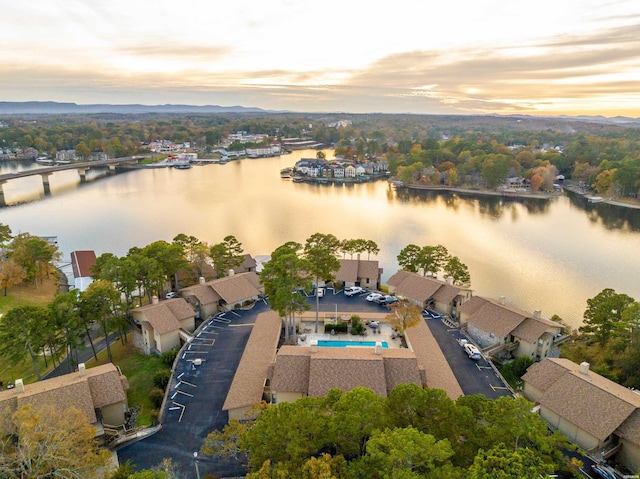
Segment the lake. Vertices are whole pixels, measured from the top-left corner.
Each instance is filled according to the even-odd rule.
[[[443,245],[469,267],[474,294],[496,298],[504,295],[508,302],[529,312],[539,309],[546,318],[556,313],[575,328],[580,325],[587,300],[609,287],[640,300],[640,211],[601,204],[589,204],[585,198],[569,194],[549,200],[511,200],[493,197],[397,191],[386,181],[345,186],[299,184],[279,178],[279,170],[294,164],[297,159],[315,157],[315,149],[272,158],[239,160],[222,165],[195,166],[188,170],[164,169],[137,170],[107,177],[97,171],[88,173],[88,183],[80,184],[76,170],[55,173],[50,179],[52,195],[40,200],[42,184],[39,176],[9,181],[4,187],[6,201],[15,205],[0,209],[0,223],[9,224],[13,233],[26,232],[36,235],[57,236],[64,258],[70,259],[70,251],[92,249],[99,255],[107,251],[122,256],[133,246],[143,246],[157,240],[171,241],[178,233],[192,235],[213,245],[229,234],[234,235],[252,256],[268,254],[289,239],[303,243],[314,232],[332,233],[341,239],[362,238],[374,240],[382,250],[376,258],[384,269],[383,283],[398,269],[396,256],[406,244]],[[0,163],[0,173],[36,166],[31,164]],[[332,151],[326,151],[328,158],[334,157]]]

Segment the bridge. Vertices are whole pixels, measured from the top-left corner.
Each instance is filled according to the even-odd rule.
[[[50,195],[51,191],[50,188],[49,177],[55,172],[72,169],[76,169],[79,174],[81,183],[86,182],[86,173],[88,169],[107,166],[111,172],[115,172],[116,167],[126,163],[135,163],[147,157],[143,156],[132,156],[112,159],[91,161],[87,162],[77,162],[39,168],[0,175],[0,207],[7,206],[5,199],[3,185],[13,179],[15,179],[38,175],[42,177],[43,186],[45,195]]]

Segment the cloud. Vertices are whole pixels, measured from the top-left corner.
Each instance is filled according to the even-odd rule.
[[[234,48],[230,46],[210,46],[175,44],[168,45],[156,44],[129,46],[121,46],[115,51],[121,54],[145,57],[160,57],[169,60],[175,58],[188,59],[198,61],[206,60],[211,61],[218,60],[225,57],[231,56],[234,52]]]

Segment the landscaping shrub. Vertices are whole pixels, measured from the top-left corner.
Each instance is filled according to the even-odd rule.
[[[172,372],[168,369],[160,369],[154,374],[153,379],[153,384],[158,388],[165,390],[169,381]]]
[[[359,335],[363,334],[366,328],[364,324],[360,321],[360,317],[354,314],[351,318],[351,334],[354,335]]]
[[[337,333],[346,333],[347,331],[347,323],[341,322],[340,323],[334,324],[325,324],[324,329],[325,333],[329,333],[333,330]]]
[[[160,408],[162,404],[164,397],[164,390],[157,387],[150,390],[149,395],[151,401],[156,408]]]
[[[150,410],[149,417],[150,417],[152,426],[154,426],[158,424],[160,417],[160,413],[159,409],[155,409],[151,411]]]
[[[161,358],[162,363],[166,366],[170,368],[171,368],[178,353],[178,350],[174,349],[172,349],[162,353]]]

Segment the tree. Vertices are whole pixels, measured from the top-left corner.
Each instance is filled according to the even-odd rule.
[[[289,242],[276,249],[271,255],[270,261],[266,263],[260,275],[260,279],[265,289],[271,308],[284,317],[285,325],[285,339],[295,343],[295,313],[310,309],[305,296],[299,294],[298,289],[306,290],[311,287],[311,280],[308,275],[309,267],[308,261],[298,256],[298,252],[302,247],[299,243]]]
[[[622,315],[625,309],[634,302],[633,298],[625,294],[617,294],[614,289],[606,288],[593,298],[587,299],[587,308],[584,313],[584,320],[583,325],[579,329],[580,332],[590,337],[603,348],[607,343],[616,329],[622,327]]]
[[[391,313],[386,316],[386,321],[396,330],[401,334],[404,334],[407,329],[416,325],[422,320],[421,314],[422,310],[419,306],[406,300],[400,300],[390,305]]]
[[[50,406],[33,406],[29,404],[18,409],[13,415],[11,422],[15,435],[2,441],[2,454],[0,454],[0,475],[8,479],[67,478],[72,479],[86,479],[102,477],[104,470],[111,456],[110,451],[98,447],[95,438],[95,428],[89,424],[84,414],[73,406],[61,410]]]
[[[142,251],[145,256],[155,259],[159,264],[169,284],[173,283],[173,288],[178,290],[177,277],[178,271],[184,268],[188,263],[185,258],[183,247],[178,243],[168,243],[164,241],[156,241],[144,247]]]
[[[7,289],[19,284],[24,280],[26,275],[23,269],[11,259],[9,259],[4,261],[0,262],[0,287],[4,289],[4,296],[7,296]]]
[[[8,311],[0,320],[0,356],[8,360],[10,364],[15,365],[24,359],[25,351],[29,353],[38,381],[41,377],[38,361],[38,352],[45,344],[45,340],[41,326],[45,322],[45,318],[49,313],[46,308],[38,306],[19,306]]]
[[[469,469],[466,477],[470,479],[522,479],[541,478],[546,477],[554,471],[555,467],[554,463],[548,463],[538,454],[534,451],[528,448],[520,448],[516,450],[508,449],[502,443],[486,451],[481,449],[475,458],[473,463]]]
[[[34,281],[34,286],[37,286],[38,280],[42,280],[50,272],[55,269],[52,262],[60,257],[57,247],[38,237],[25,233],[21,233],[13,238],[10,249],[11,249],[10,258],[16,262],[25,272],[27,281]]]
[[[84,141],[80,141],[76,146],[75,149],[76,155],[81,159],[87,159],[91,155],[91,151],[89,147],[86,145]]]
[[[228,235],[223,240],[223,242],[213,245],[210,249],[210,255],[216,270],[218,277],[223,277],[228,275],[230,270],[241,265],[244,259],[242,255],[243,251],[241,243],[232,235]]]
[[[84,292],[80,295],[81,307],[81,314],[87,318],[94,318],[100,325],[104,335],[109,362],[112,362],[112,354],[110,345],[109,334],[112,330],[113,319],[118,309],[120,294],[109,281],[98,280],[91,283]]]
[[[10,226],[0,223],[0,249],[3,249],[10,241],[12,238]]]
[[[420,268],[423,269],[423,274],[430,272],[436,275],[443,269],[449,260],[450,256],[447,249],[441,245],[435,246],[426,246],[421,249],[418,255],[417,261]]]
[[[496,155],[490,154],[492,155],[487,155],[482,163],[482,172],[481,170],[482,177],[486,184],[487,188],[494,189],[499,185],[506,181],[508,170],[508,161],[506,156],[500,154]]]
[[[416,273],[418,272],[419,266],[418,260],[421,249],[418,245],[410,244],[403,248],[400,252],[397,257],[398,262],[401,267],[405,270]]]
[[[327,282],[333,280],[334,274],[341,267],[336,255],[341,243],[333,234],[327,234],[315,233],[307,239],[304,247],[303,256],[308,261],[309,272],[314,278],[316,290],[316,317],[315,332],[318,333],[319,325],[319,303],[318,288],[320,280]]]
[[[78,365],[77,352],[78,347],[83,345],[82,339],[85,334],[84,324],[79,315],[79,297],[76,289],[69,292],[57,295],[48,307],[50,311],[52,320],[56,330],[62,332],[64,339],[64,344],[66,347],[69,355],[71,371],[75,370],[75,365]]]
[[[447,262],[444,267],[444,271],[445,277],[453,277],[454,284],[466,287],[470,285],[471,281],[469,271],[467,266],[463,263],[460,260],[457,256],[451,256]]]
[[[191,278],[193,282],[197,282],[200,277],[204,277],[204,270],[208,260],[210,247],[193,236],[188,236],[181,233],[174,238],[173,242],[178,244],[182,247],[185,259],[190,265],[192,270],[195,270],[195,278]]]

